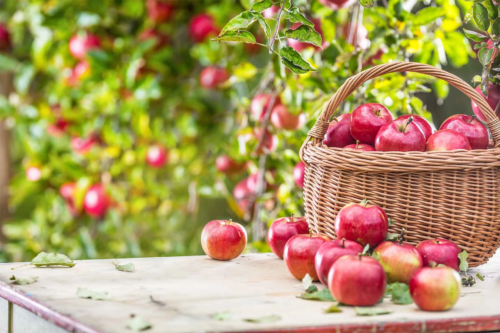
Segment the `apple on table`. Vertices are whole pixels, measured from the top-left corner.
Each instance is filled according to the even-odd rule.
[[[459,247],[453,242],[445,239],[439,238],[434,239],[426,240],[419,243],[416,247],[422,257],[424,267],[435,267],[441,264],[450,267],[459,272],[459,266],[460,262],[458,255],[461,251]]]
[[[328,276],[332,266],[338,259],[346,255],[356,255],[363,252],[363,247],[359,244],[355,242],[344,239],[339,239],[330,241],[324,243],[318,250],[315,257],[315,268],[320,281],[323,285],[328,285]]]
[[[201,240],[202,248],[207,255],[213,259],[224,261],[231,260],[238,257],[245,249],[247,242],[247,236],[245,228],[241,225],[230,220],[215,220],[206,224],[202,231]]]
[[[462,282],[459,274],[454,269],[444,266],[432,268],[425,267],[416,272],[410,282],[409,286],[411,297],[415,303],[421,310],[428,311],[444,311],[453,307],[457,302],[461,296],[461,290]]]
[[[273,222],[269,228],[267,237],[268,243],[273,253],[281,259],[283,259],[285,246],[289,239],[296,235],[309,233],[309,227],[305,218],[303,217],[296,217],[292,216],[278,219]]]
[[[285,246],[284,253],[284,260],[290,272],[297,280],[302,280],[308,273],[314,281],[319,281],[319,280],[315,267],[315,256],[320,246],[324,243],[330,240],[327,236],[319,234],[311,234],[302,234],[296,235],[289,239]]]

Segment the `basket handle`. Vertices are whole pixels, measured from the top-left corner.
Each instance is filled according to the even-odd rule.
[[[429,75],[446,81],[461,91],[475,102],[486,117],[488,126],[491,132],[495,147],[500,146],[500,121],[484,98],[478,93],[467,83],[455,75],[430,65],[412,62],[394,62],[386,64],[378,65],[361,72],[349,78],[337,91],[329,101],[326,107],[318,118],[313,128],[309,131],[308,136],[301,149],[300,154],[303,161],[303,150],[312,137],[316,145],[322,142],[327,131],[332,116],[343,100],[344,100],[365,82],[382,75],[392,73],[409,71]]]

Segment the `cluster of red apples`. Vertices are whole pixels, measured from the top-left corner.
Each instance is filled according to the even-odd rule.
[[[284,260],[291,274],[301,281],[307,274],[315,281],[319,281],[328,287],[333,297],[343,304],[354,306],[373,306],[382,300],[386,291],[387,283],[401,283],[408,284],[412,299],[420,309],[428,311],[440,311],[447,310],[454,306],[461,294],[461,279],[459,273],[459,247],[453,242],[440,238],[423,241],[416,246],[403,242],[404,230],[398,241],[386,241],[389,225],[389,219],[383,209],[365,200],[359,204],[349,204],[340,210],[335,221],[335,231],[338,239],[332,240],[325,235],[311,233],[305,218],[282,218],[273,222],[268,231],[268,242],[273,252],[280,258]],[[207,255],[216,260],[230,260],[240,256],[246,245],[246,231],[240,224],[229,221],[212,221],[204,227],[201,238],[202,246]],[[369,249],[373,249],[371,257],[364,254]]]
[[[326,146],[361,151],[438,151],[482,149],[487,149],[489,142],[489,134],[487,129],[475,116],[461,115],[454,115],[445,120],[438,131],[434,132],[429,122],[423,117],[416,115],[406,115],[395,119],[386,107],[377,103],[368,103],[358,107],[350,114],[344,114],[333,120],[327,131],[324,142]]]

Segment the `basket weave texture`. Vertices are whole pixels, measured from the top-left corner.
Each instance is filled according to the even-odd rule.
[[[496,251],[500,243],[500,147],[500,121],[488,104],[472,87],[455,75],[429,65],[409,62],[396,62],[373,67],[348,79],[331,99],[310,131],[301,151],[301,157],[306,165],[304,196],[307,221],[314,231],[335,238],[334,225],[337,212],[349,202],[359,202],[365,198],[382,207],[395,222],[389,232],[398,232],[404,227],[407,232],[406,240],[415,245],[424,240],[438,237],[451,240],[469,253],[469,265],[474,267],[486,262]],[[385,74],[407,71],[430,75],[446,81],[461,91],[474,101],[485,115],[496,148],[481,150],[466,150],[423,152],[366,152],[328,147],[322,143],[331,117],[342,101],[366,81]]]

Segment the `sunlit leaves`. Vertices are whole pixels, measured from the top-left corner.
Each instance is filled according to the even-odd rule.
[[[241,42],[253,44],[257,42],[255,38],[250,32],[242,30],[238,30],[240,31],[228,31],[224,33],[213,39],[211,40],[215,41],[236,42]]]
[[[478,53],[479,61],[485,66],[489,65],[492,59],[493,52],[493,48],[490,48],[484,47],[480,49]]]
[[[285,11],[283,15],[287,19],[292,23],[301,23],[301,24],[309,26],[314,27],[314,23],[313,23],[305,17],[305,15],[301,13],[299,9],[294,7],[288,11]]]
[[[480,42],[489,37],[487,36],[482,33],[470,30],[464,29],[464,32],[467,37],[472,40],[476,42]]]
[[[246,28],[250,25],[255,21],[254,15],[249,11],[246,11],[241,13],[229,21],[223,28],[221,32],[222,36],[226,31],[235,30]]]
[[[375,1],[373,0],[359,0],[359,2],[363,7],[367,7],[369,8],[374,6]]]
[[[266,20],[261,13],[253,12],[252,13],[253,17],[257,20],[263,29],[265,33],[265,35],[269,38],[271,35],[271,30],[269,25]]]
[[[489,15],[487,9],[480,3],[475,3],[473,6],[473,14],[474,20],[476,24],[480,29],[485,31],[489,29],[490,23],[488,15]]]
[[[438,18],[444,16],[446,13],[444,8],[440,7],[426,7],[418,12],[413,19],[412,22],[415,26],[419,26],[426,25],[433,22]]]
[[[498,37],[500,37],[500,18],[496,18],[491,24],[491,30],[494,35]]]
[[[252,11],[261,12],[271,7],[272,7],[273,3],[272,0],[262,0],[264,1],[260,1],[253,4],[251,8]]]
[[[280,49],[279,53],[285,66],[291,70],[295,73],[300,74],[304,74],[310,71],[318,71],[314,68],[305,60],[302,57],[298,52],[291,47],[284,47]]]
[[[319,47],[321,47],[322,41],[321,35],[313,28],[309,26],[305,25],[301,25],[295,29],[289,29],[285,30],[285,37],[299,40],[300,42],[309,43]]]

